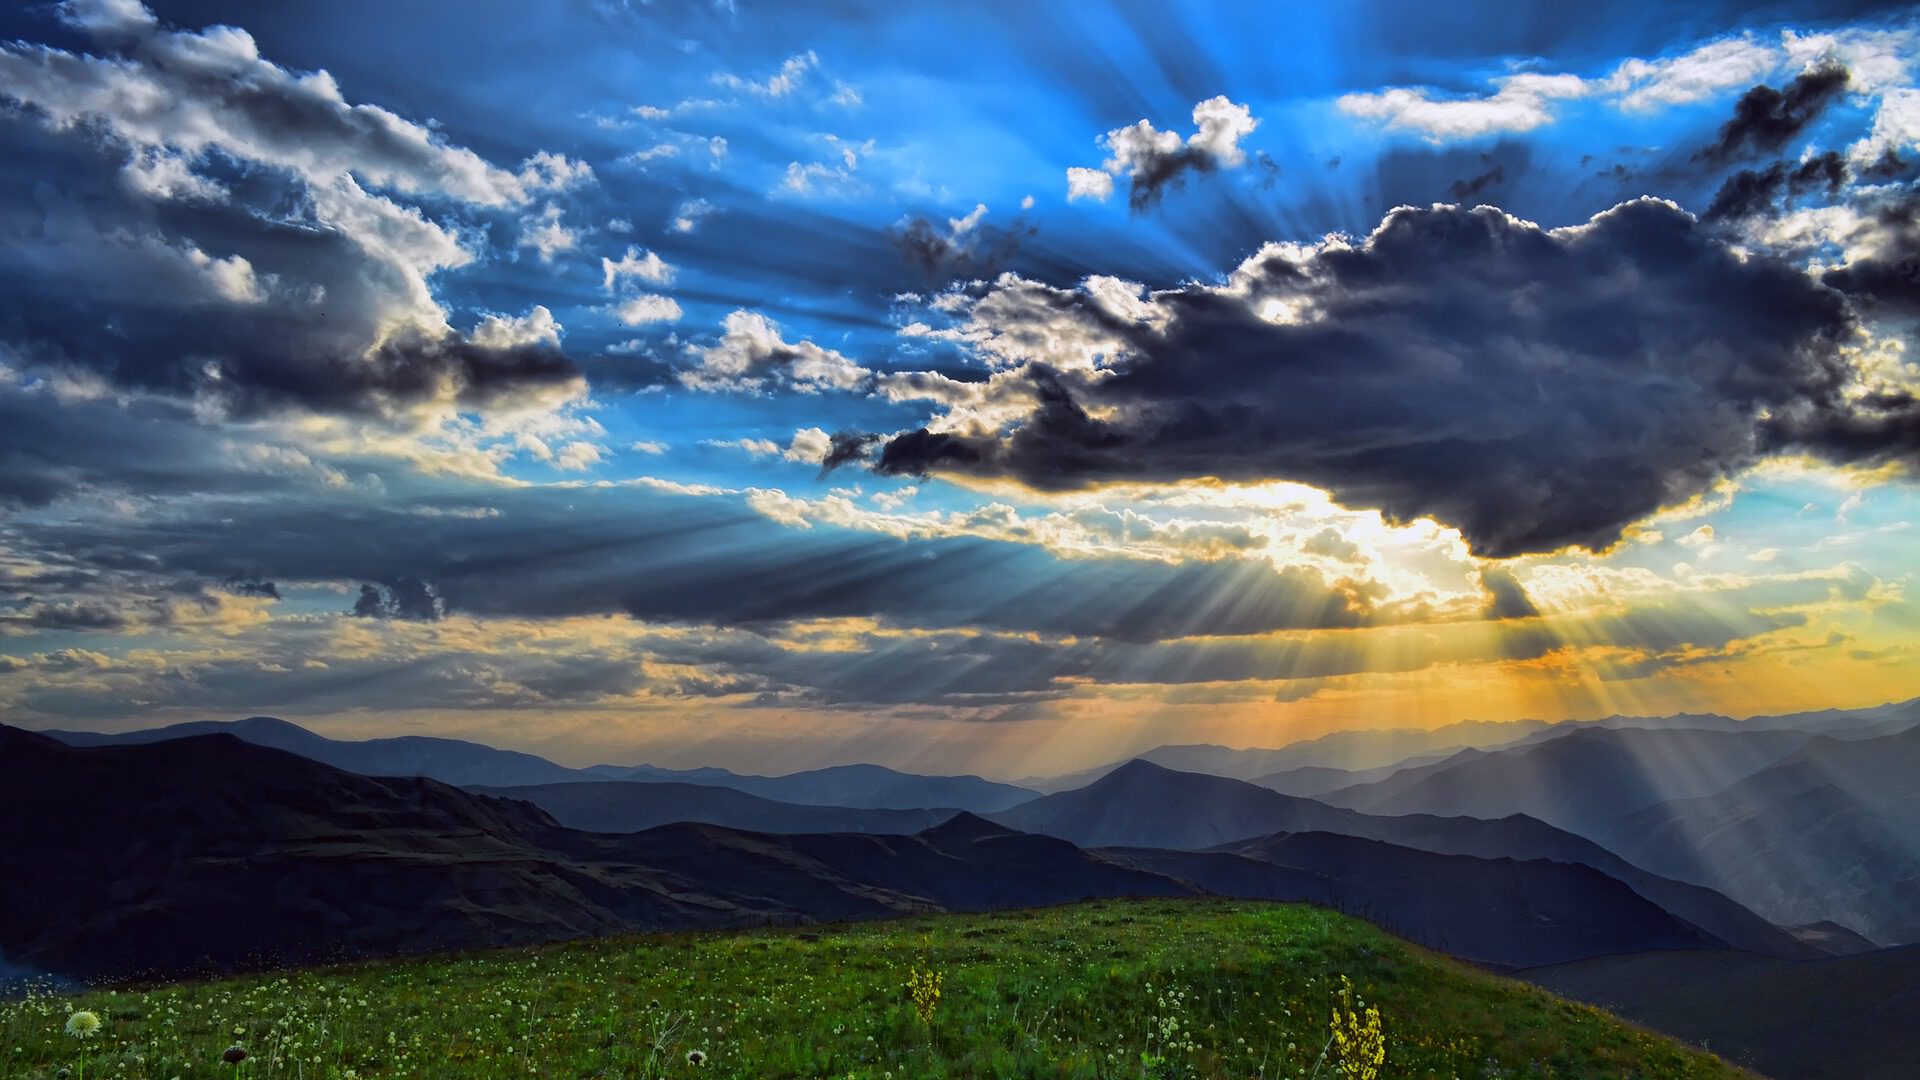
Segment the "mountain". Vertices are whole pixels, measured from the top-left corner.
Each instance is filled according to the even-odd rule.
[[[1166,858],[1215,866],[1207,875],[1156,868],[1149,853],[1086,851],[1063,839],[1019,832],[965,812],[912,836],[846,833],[778,835],[683,822],[625,835],[568,830],[528,802],[486,797],[423,778],[368,778],[222,734],[84,749],[0,726],[0,952],[21,965],[65,975],[125,977],[534,941],[625,931],[871,918],[912,912],[1040,906],[1096,897],[1194,895],[1231,865],[1276,898],[1321,900],[1365,910],[1377,871],[1299,855],[1295,869],[1234,854],[1170,853]],[[1430,945],[1472,947],[1485,963],[1513,964],[1590,954],[1594,950],[1713,943],[1675,917],[1644,917],[1643,904],[1599,882],[1588,889],[1608,910],[1561,908],[1554,886],[1533,884],[1544,904],[1456,904],[1404,927]],[[1553,934],[1528,929],[1543,918],[1561,920]],[[1413,856],[1393,851],[1377,858],[1399,866]],[[1565,873],[1535,868],[1515,881]],[[1466,859],[1450,872],[1469,878]]]
[[[116,734],[54,730],[41,733],[72,746],[136,745],[211,734],[228,734],[254,745],[282,750],[350,772],[371,776],[425,776],[448,784],[504,786],[555,783],[581,779],[577,771],[533,755],[461,740],[419,736],[407,736],[358,741],[330,739],[283,720],[267,717],[253,717],[237,721],[202,721]]]
[[[1641,896],[1621,882],[1588,866],[1542,860],[1490,859],[1432,853],[1357,837],[1306,831],[1267,837],[1237,845],[1232,855],[1324,880],[1332,896],[1323,903],[1454,955],[1493,966],[1522,967],[1553,962],[1544,958],[1601,955],[1629,950],[1634,942],[1659,941],[1661,949],[1724,948],[1725,943]],[[1142,867],[1176,875],[1183,864],[1168,859],[1169,853],[1136,850],[1113,853]],[[1233,895],[1255,895],[1207,875],[1204,867],[1186,865],[1183,877],[1206,889]]]
[[[567,830],[529,803],[483,797],[427,779],[364,777],[222,734],[86,749],[0,726],[0,952],[19,965],[74,976],[170,973],[566,938],[628,930],[864,918],[905,912],[1044,905],[1101,896],[1191,894],[1192,887],[1087,853],[1057,839],[1020,834],[967,815],[913,836],[856,835],[776,836],[687,823],[615,836]]]
[[[959,808],[982,814],[1003,810],[1034,798],[1037,792],[971,775],[929,776],[906,773],[873,764],[856,764],[818,769],[771,777],[729,773],[721,777],[702,778],[701,770],[673,777],[681,782],[724,786],[766,799],[802,805],[867,809]],[[647,773],[631,774],[628,779],[649,779]]]
[[[1402,770],[1383,780],[1323,793],[1323,801],[1375,814],[1427,814],[1495,818],[1521,813],[1599,840],[1627,813],[1662,802],[1711,794],[1778,761],[1800,748],[1813,736],[1792,730],[1720,731],[1693,729],[1624,729],[1597,727],[1572,730],[1554,739],[1493,751],[1467,750],[1433,764]]]
[[[771,833],[841,832],[911,834],[937,825],[959,812],[951,809],[871,809],[793,804],[766,799],[722,786],[690,783],[601,781],[506,787],[473,787],[468,789],[484,795],[523,800],[540,807],[568,828],[598,832],[636,832],[675,822],[696,822]]]
[[[1385,779],[1404,769],[1426,765],[1450,755],[1433,756],[1429,755],[1409,759],[1405,762],[1363,770],[1351,770],[1325,766],[1299,766],[1249,778],[1248,782],[1289,795],[1313,798],[1332,791]]]
[[[1920,943],[1920,783],[1920,727],[1863,741],[1820,735],[1772,766],[1706,797],[1662,803],[1625,816],[1603,839],[1633,861],[1653,871],[1698,882],[1727,893],[1768,918],[1793,923],[1830,919],[1884,943]]]
[[[1376,841],[1423,852],[1488,859],[1546,860],[1588,867],[1625,885],[1641,896],[1736,947],[1782,957],[1824,956],[1828,949],[1779,927],[1713,890],[1649,873],[1590,840],[1518,814],[1495,820],[1425,815],[1375,816],[1286,795],[1232,779],[1174,771],[1136,760],[1082,789],[1042,797],[992,817],[1009,827],[1061,837],[1092,848],[1218,849],[1244,854],[1241,844],[1278,833],[1321,832]]]
[[[1284,795],[1237,780],[1203,774],[1177,771],[1137,759],[1123,765],[1085,787],[1044,796],[990,816],[1011,828],[1060,837],[1090,847],[1141,847],[1197,850],[1278,831],[1337,830],[1356,815],[1352,812]]]
[[[1811,1080],[1905,1080],[1913,1075],[1920,1052],[1920,947],[1911,946],[1825,960],[1792,962],[1731,952],[1665,952],[1611,956],[1521,972],[1517,976],[1560,995],[1589,1002],[1625,1018],[1711,1050],[1730,1061],[1771,1076]]]
[[[728,787],[767,799],[806,805],[876,809],[958,808],[990,813],[1032,798],[1036,792],[971,776],[922,776],[866,764],[831,767],[775,777],[744,775],[717,768],[674,770],[645,765],[569,768],[536,756],[460,740],[413,736],[354,741],[329,739],[277,718],[257,717],[232,722],[204,721],[118,734],[52,730],[41,733],[75,746],[142,744],[223,732],[253,744],[283,750],[345,770],[371,776],[422,776],[463,787],[508,787],[594,781],[666,781]]]

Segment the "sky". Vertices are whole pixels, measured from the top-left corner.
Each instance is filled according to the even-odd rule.
[[[1856,707],[1920,695],[1915,469],[1920,463],[1920,12],[1877,3],[1358,3],[1338,5],[470,2],[275,4],[71,0],[0,11],[0,713],[27,728],[123,729],[266,713],[342,738],[434,733],[590,761],[781,771],[851,761],[1013,778],[1079,769],[1165,742],[1272,746],[1337,730],[1485,720]]]

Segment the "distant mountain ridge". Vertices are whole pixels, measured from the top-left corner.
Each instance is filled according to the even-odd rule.
[[[1080,790],[1052,794],[990,817],[1010,827],[1060,837],[1085,847],[1243,852],[1246,844],[1279,834],[1324,833],[1382,842],[1413,851],[1486,859],[1535,859],[1587,866],[1742,949],[1783,957],[1811,957],[1827,953],[1710,889],[1651,874],[1592,841],[1519,814],[1495,820],[1427,815],[1377,816],[1281,794],[1245,782],[1203,774],[1179,772],[1136,760]]]
[[[200,721],[125,733],[104,733],[52,730],[41,733],[73,746],[142,744],[208,734],[227,733],[253,744],[283,750],[345,770],[371,776],[422,776],[463,787],[506,787],[584,782],[669,780],[682,783],[716,785],[788,803],[870,809],[958,808],[990,813],[1033,797],[1035,792],[973,776],[921,776],[870,764],[830,767],[775,777],[746,775],[715,768],[673,770],[647,766],[596,766],[576,770],[528,753],[499,749],[470,741],[424,736],[405,736],[356,741],[331,739],[270,716],[236,721]]]

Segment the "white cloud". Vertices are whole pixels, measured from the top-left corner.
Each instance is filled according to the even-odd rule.
[[[1133,180],[1136,199],[1143,190],[1156,190],[1177,174],[1202,163],[1191,160],[1192,155],[1204,155],[1206,165],[1233,169],[1245,163],[1245,153],[1238,144],[1259,125],[1247,106],[1232,102],[1223,95],[1196,103],[1191,114],[1197,130],[1184,140],[1177,132],[1157,130],[1148,119],[1109,131],[1100,140],[1110,154],[1099,170],[1071,166],[1067,171],[1069,202],[1083,197],[1103,201],[1112,195],[1115,178],[1126,177]],[[1183,158],[1183,150],[1192,152]]]
[[[787,461],[818,465],[825,461],[831,449],[831,439],[827,432],[817,427],[797,429],[782,456]]]
[[[615,315],[625,324],[631,326],[649,323],[679,320],[683,314],[681,307],[674,299],[654,294],[641,294],[625,300],[614,308]]]
[[[1869,134],[1850,148],[1849,155],[1857,165],[1871,165],[1888,152],[1905,153],[1920,148],[1920,89],[1905,88],[1889,91],[1880,103]]]
[[[1082,198],[1091,198],[1097,201],[1104,201],[1111,196],[1114,186],[1113,177],[1097,169],[1082,167],[1071,167],[1066,170],[1068,185],[1068,200],[1073,201]]]
[[[726,317],[723,334],[718,344],[698,352],[698,367],[680,373],[681,382],[691,388],[706,390],[755,390],[764,388],[770,380],[782,379],[802,392],[858,389],[871,379],[872,373],[838,352],[805,341],[790,343],[782,340],[778,325],[764,315],[739,309]]]
[[[1552,122],[1551,101],[1585,95],[1591,88],[1577,76],[1546,76],[1528,73],[1505,77],[1497,82],[1498,89],[1493,95],[1475,98],[1435,98],[1429,90],[1418,88],[1392,88],[1376,93],[1347,94],[1336,100],[1336,107],[1348,115],[1379,122],[1388,128],[1422,131],[1435,141],[1452,138],[1471,138],[1491,133],[1527,131]]]
[[[563,212],[557,204],[548,203],[540,213],[528,218],[523,224],[521,246],[533,248],[543,262],[551,262],[556,255],[577,248],[578,234],[566,226],[563,220]]]
[[[620,284],[629,279],[637,279],[657,284],[665,284],[672,280],[676,270],[654,252],[635,246],[629,246],[618,261],[603,257],[601,263],[603,274],[603,290],[612,294]]]
[[[1598,78],[1524,71],[1493,79],[1492,94],[1442,95],[1422,87],[1399,87],[1341,96],[1335,106],[1349,115],[1378,122],[1388,128],[1421,132],[1434,142],[1529,130],[1551,123],[1561,102],[1594,96],[1625,112],[1643,112],[1704,101],[1827,62],[1839,62],[1850,71],[1850,90],[1870,96],[1889,94],[1911,83],[1920,44],[1914,27],[1894,29],[1845,28],[1828,33],[1802,34],[1788,28],[1775,43],[1752,33],[1714,39],[1678,55],[1653,59],[1628,58]]]
[[[524,163],[519,175],[521,181],[529,190],[558,191],[582,185],[594,179],[593,169],[587,163],[546,151],[538,151]]]
[[[809,51],[789,57],[774,74],[763,80],[754,81],[726,72],[717,73],[712,77],[715,84],[732,90],[743,91],[767,98],[781,98],[793,93],[807,73],[819,65],[817,53]]]
[[[516,317],[491,314],[485,316],[468,338],[475,344],[494,349],[505,349],[537,344],[558,345],[563,328],[545,305],[536,305],[524,316]]]
[[[681,203],[676,209],[669,225],[672,231],[679,233],[691,233],[697,228],[701,220],[715,212],[717,208],[710,201],[700,198],[695,198]]]

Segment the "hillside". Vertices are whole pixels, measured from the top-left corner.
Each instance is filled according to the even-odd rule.
[[[1537,990],[1432,955],[1357,921],[1316,908],[1226,901],[1110,901],[1043,910],[919,918],[848,926],[645,937],[422,959],[0,1004],[0,1039],[12,1074],[38,1080],[63,1069],[145,1080],[216,1073],[228,1046],[248,1052],[247,1074],[340,1077],[652,1076],[687,1073],[766,1080],[1044,1076],[1078,1080],[1123,1076],[1327,1076],[1341,1056],[1329,1044],[1329,1015],[1349,981],[1356,1019],[1375,1009],[1385,1057],[1379,1077],[1518,1076],[1732,1080],[1740,1074],[1716,1059]],[[940,993],[921,1020],[905,988],[915,970],[937,974]],[[85,1042],[61,1030],[74,1008],[94,1010],[106,1029]]]
[[[1905,947],[1828,960],[1791,962],[1726,952],[1652,953],[1601,958],[1519,973],[1519,977],[1563,995],[1591,1003],[1694,1044],[1708,1046],[1727,1059],[1771,1076],[1801,1080],[1894,1080],[1912,1076],[1920,1053],[1920,947]]]
[[[698,822],[771,833],[859,832],[908,834],[927,829],[953,816],[958,811],[935,809],[871,809],[786,803],[751,795],[729,787],[677,782],[594,781],[511,787],[470,787],[477,794],[531,801],[568,828],[601,832],[636,832],[675,822]]]

